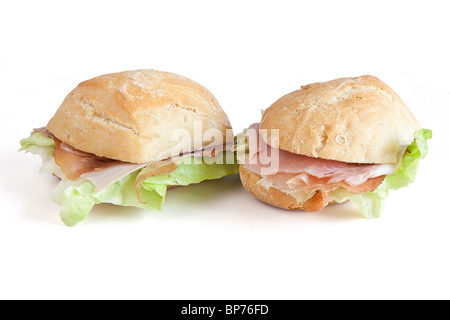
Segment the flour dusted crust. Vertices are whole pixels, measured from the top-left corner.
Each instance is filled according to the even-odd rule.
[[[215,97],[203,86],[185,77],[171,73],[152,70],[135,70],[103,75],[80,83],[65,99],[47,126],[48,130],[59,139],[77,149],[103,157],[136,163],[145,163],[151,161],[156,161],[170,157],[175,145],[180,147],[185,151],[201,150],[213,141],[194,139],[194,122],[201,123],[202,132],[212,129],[217,129],[222,133],[223,143],[226,138],[226,129],[231,129],[230,122]],[[174,139],[172,135],[178,128],[190,134],[191,140],[185,139],[186,145],[179,145],[180,139]]]
[[[421,127],[416,119],[397,94],[386,84],[374,76],[367,75],[353,78],[343,78],[330,81],[310,84],[282,97],[274,103],[264,112],[260,128],[262,137],[270,145],[294,153],[319,158],[355,163],[396,163],[399,156],[399,149],[413,141],[413,133]],[[279,129],[279,138],[278,144],[275,135],[271,135],[270,129]]]

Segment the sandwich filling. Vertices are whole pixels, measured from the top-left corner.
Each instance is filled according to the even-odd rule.
[[[274,148],[267,144],[259,133],[259,122],[250,126],[241,137],[238,147],[238,159],[243,162],[246,170],[262,176],[258,183],[266,189],[275,188],[295,198],[303,207],[307,211],[318,211],[324,208],[330,202],[342,202],[350,200],[356,203],[367,217],[378,217],[384,206],[384,201],[388,194],[388,189],[397,189],[405,186],[414,180],[420,159],[424,157],[428,151],[426,140],[431,138],[431,131],[424,129],[418,130],[415,135],[416,140],[402,150],[397,163],[391,164],[364,164],[348,163],[305,156]],[[239,149],[245,153],[245,159],[239,156]],[[267,164],[267,154],[272,162]]]
[[[212,179],[216,179],[238,172],[238,166],[234,158],[234,153],[228,152],[232,146],[223,145],[196,151],[163,160],[141,164],[129,163],[101,157],[78,150],[54,137],[45,127],[34,130],[29,138],[21,140],[21,150],[40,155],[42,159],[42,165],[41,172],[49,172],[61,179],[58,185],[52,194],[52,199],[57,203],[62,205],[61,218],[66,225],[72,226],[83,220],[95,204],[104,203],[161,210],[168,186],[186,185]],[[231,154],[233,161],[228,160]]]

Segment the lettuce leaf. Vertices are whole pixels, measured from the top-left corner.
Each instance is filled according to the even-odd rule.
[[[45,150],[50,150],[54,151],[55,141],[51,138],[46,136],[40,132],[36,132],[32,134],[29,137],[21,140],[20,143],[21,147],[18,151],[25,151],[25,150],[29,152],[37,151],[37,149],[41,148]]]
[[[206,159],[188,157],[182,159],[175,171],[169,174],[163,175],[159,175],[148,178],[143,182],[143,187],[152,188],[163,185],[165,186],[170,185],[179,185],[184,186],[195,183],[198,183],[204,180],[217,179],[227,175],[235,174],[238,170],[238,166],[236,162],[232,164],[208,164]],[[224,153],[218,156],[221,157],[225,157]]]
[[[164,201],[164,196],[150,190],[143,189],[139,190],[139,197],[134,187],[134,183],[139,171],[135,171],[108,187],[100,193],[96,193],[94,185],[88,181],[71,181],[63,178],[51,195],[52,200],[63,207],[60,212],[61,220],[68,226],[73,226],[85,219],[95,204],[103,203],[107,203],[124,206],[132,206],[141,208],[161,210],[162,205]]]
[[[21,147],[18,151],[25,151],[40,156],[42,161],[42,166],[40,170],[40,173],[46,172],[54,174],[59,177],[64,176],[59,166],[55,163],[53,155],[54,154],[55,144],[54,139],[50,138],[39,132],[35,132],[29,137],[21,140],[20,143]]]
[[[59,166],[55,163],[53,155],[55,146],[53,138],[49,138],[37,131],[28,138],[21,140],[21,151],[30,152],[41,156],[43,165],[41,171],[49,172],[58,176],[62,179],[51,195],[52,200],[62,206],[60,214],[62,221],[68,226],[73,226],[85,219],[95,204],[108,203],[124,206],[131,206],[148,209],[161,210],[164,202],[168,185],[187,185],[200,182],[205,180],[216,179],[236,173],[238,169],[238,163],[226,164],[226,153],[217,154],[217,159],[189,157],[183,158],[175,171],[169,174],[150,177],[143,181],[140,189],[135,189],[135,180],[141,170],[135,171],[98,193],[91,182],[81,179],[73,181],[67,179]],[[217,161],[219,157],[223,157],[222,161]]]
[[[415,132],[414,135],[415,140],[408,146],[400,166],[396,173],[386,177],[381,185],[377,189],[372,192],[367,192],[357,195],[347,195],[345,196],[357,206],[367,218],[376,218],[380,217],[386,203],[389,194],[389,190],[396,190],[407,186],[415,180],[418,170],[420,162],[428,153],[429,149],[426,141],[432,138],[432,131],[428,129],[420,129]]]

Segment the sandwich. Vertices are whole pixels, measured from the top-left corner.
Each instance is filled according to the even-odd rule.
[[[204,180],[217,179],[238,172],[238,167],[231,149],[234,137],[229,119],[213,95],[203,86],[185,77],[171,73],[152,70],[136,70],[103,75],[80,83],[66,98],[45,127],[34,129],[29,137],[21,140],[21,150],[42,156],[42,172],[48,172],[61,179],[51,195],[52,200],[62,206],[60,214],[62,221],[69,226],[74,226],[86,217],[95,204],[103,203],[161,210],[168,188],[198,183]]]
[[[432,136],[431,130],[421,128],[415,117],[396,93],[386,84],[374,76],[366,76],[342,78],[331,81],[309,84],[280,98],[264,111],[260,123],[255,123],[238,136],[237,150],[238,154],[240,178],[245,189],[259,200],[280,208],[313,212],[321,210],[331,203],[354,202],[366,217],[372,218],[379,217],[384,208],[389,191],[405,187],[415,180],[420,161],[428,154],[427,140]]]

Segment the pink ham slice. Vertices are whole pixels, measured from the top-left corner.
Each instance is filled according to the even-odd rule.
[[[277,165],[266,165],[261,162],[260,157],[261,154],[272,154],[272,147],[266,144],[259,133],[254,135],[248,133],[249,130],[259,131],[259,123],[251,125],[247,131],[247,139],[251,139],[252,136],[257,136],[257,144],[257,148],[252,148],[250,142],[249,163],[246,167],[248,170],[261,175],[262,172],[269,176],[279,173],[294,173],[298,174],[303,173],[319,178],[328,178],[330,183],[345,181],[348,185],[355,186],[362,184],[368,179],[384,175],[389,175],[395,173],[401,161],[396,164],[356,164],[310,157],[289,152],[284,150],[278,149],[279,156],[272,159],[278,162]]]
[[[308,193],[315,192],[316,190],[320,190],[326,192],[332,191],[341,186],[346,188],[350,192],[354,194],[359,194],[368,191],[374,191],[384,179],[385,175],[367,179],[366,181],[358,185],[350,185],[343,180],[341,181],[330,182],[330,178],[320,178],[304,173],[277,173],[279,174],[268,176],[264,176],[265,182],[281,190],[302,191]]]
[[[374,191],[382,182],[386,175],[395,173],[398,168],[399,163],[395,164],[354,164],[316,158],[295,154],[279,149],[274,152],[273,148],[266,144],[259,133],[259,122],[250,126],[246,134],[249,144],[249,163],[245,165],[248,170],[264,177],[265,183],[281,190],[300,191],[308,193],[316,192],[320,194],[320,199],[310,206],[308,211],[316,211],[320,210],[327,205],[331,192],[339,187],[345,187],[350,193],[359,194],[368,191]],[[261,160],[262,154],[276,154],[278,151],[278,156],[270,159],[276,163],[264,164]],[[249,140],[257,136],[256,144]],[[257,133],[248,131],[254,129]]]
[[[120,164],[120,161],[99,157],[93,154],[83,152],[75,149],[54,137],[55,145],[54,157],[55,161],[61,168],[66,177],[70,180],[77,180],[82,175],[86,173],[102,170]]]
[[[114,183],[129,174],[146,166],[148,164],[140,164],[128,163],[116,160],[100,157],[93,154],[84,152],[76,149],[54,137],[45,127],[34,129],[32,133],[39,132],[47,137],[53,138],[55,142],[54,160],[60,167],[67,179],[74,181],[80,178],[91,181],[94,185],[97,192],[100,192],[110,185]]]
[[[54,160],[61,168],[67,179],[74,181],[81,178],[90,181],[96,187],[96,192],[100,192],[127,175],[150,165],[150,162],[141,164],[129,163],[97,156],[93,154],[84,152],[74,148],[56,138],[44,127],[42,128],[34,129],[33,132],[39,132],[48,137],[52,137],[55,142]],[[185,157],[189,157],[194,156],[199,157],[203,156],[212,157],[222,151],[231,149],[232,145],[226,144],[225,145],[210,147],[190,153],[181,155],[164,160],[166,162],[172,162],[176,165],[171,166],[173,172],[177,167],[176,163]],[[152,164],[159,164],[159,161]]]

